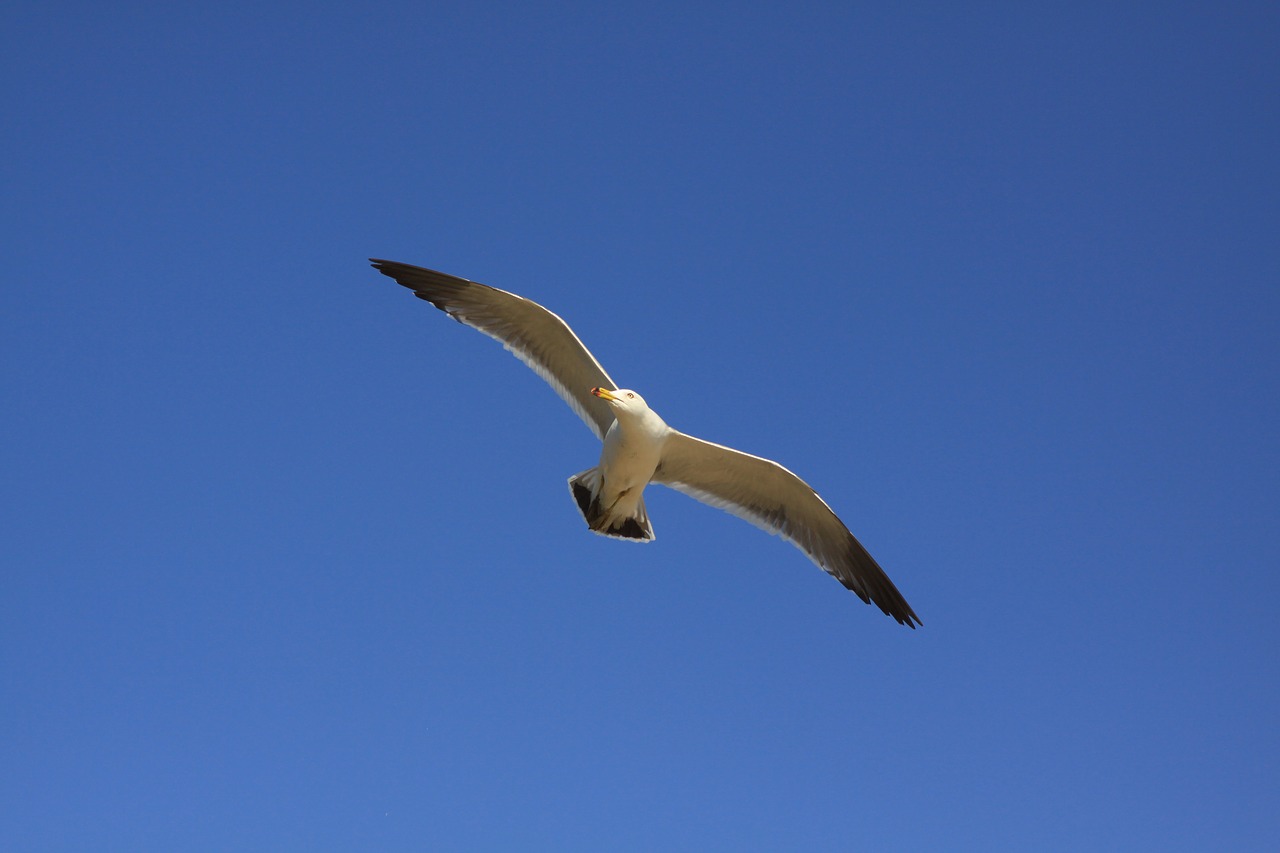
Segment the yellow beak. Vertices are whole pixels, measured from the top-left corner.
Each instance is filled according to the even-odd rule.
[[[591,393],[595,396],[610,401],[614,401],[619,399],[607,389],[597,387],[592,389]]]

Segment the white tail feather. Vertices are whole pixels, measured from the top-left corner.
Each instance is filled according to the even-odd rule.
[[[655,537],[642,497],[633,510],[625,514],[616,513],[613,506],[606,507],[599,501],[604,480],[599,468],[592,468],[572,476],[568,481],[571,493],[589,528],[598,534],[630,541],[652,541]]]

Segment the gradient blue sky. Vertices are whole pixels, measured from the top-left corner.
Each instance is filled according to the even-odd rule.
[[[865,4],[132,4],[14,2],[1,15],[4,309],[1,318],[0,848],[7,850],[1263,850],[1280,845],[1279,583],[1280,13],[1275,3]],[[781,461],[811,482],[881,562],[925,622],[911,632],[856,599],[779,539],[657,486],[647,498],[659,540],[641,548],[588,535],[564,484],[598,457],[596,440],[545,385],[491,341],[456,324],[366,267],[370,255],[430,266],[530,296],[566,317],[619,383],[639,389],[674,427]]]

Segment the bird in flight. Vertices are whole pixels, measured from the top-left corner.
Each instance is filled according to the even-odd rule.
[[[569,478],[570,491],[589,528],[600,535],[635,541],[649,541],[655,538],[642,495],[651,481],[670,487],[705,503],[737,515],[772,534],[781,535],[868,604],[873,603],[899,623],[913,628],[922,623],[881,567],[811,487],[778,463],[684,434],[666,424],[636,391],[619,388],[561,317],[525,297],[423,267],[370,258],[373,267],[455,319],[495,339],[545,379],[604,443],[599,464]]]

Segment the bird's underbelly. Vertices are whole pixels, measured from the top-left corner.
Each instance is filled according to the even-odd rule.
[[[661,445],[657,442],[628,440],[611,431],[606,437],[600,461],[604,495],[606,504],[613,504],[619,497],[638,500],[643,489],[652,478],[661,457]]]

